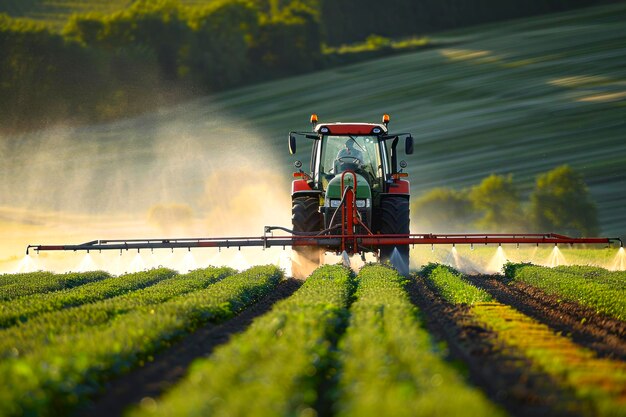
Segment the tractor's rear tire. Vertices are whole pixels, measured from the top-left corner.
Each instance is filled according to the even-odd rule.
[[[319,211],[319,198],[316,196],[300,196],[292,198],[292,228],[294,232],[305,232],[310,233],[322,231],[322,217]],[[294,246],[292,256],[292,275],[296,278],[303,279],[307,277],[312,271],[318,267],[323,260],[323,250],[317,247],[302,247]]]
[[[409,235],[410,231],[410,216],[409,199],[404,196],[386,196],[381,199],[380,216],[380,234],[387,234]],[[380,258],[383,263],[389,261],[396,264],[398,259],[393,259],[394,249],[396,249],[402,263],[402,265],[394,265],[399,269],[401,273],[408,274],[409,262],[409,244],[406,245],[385,245],[380,247]]]

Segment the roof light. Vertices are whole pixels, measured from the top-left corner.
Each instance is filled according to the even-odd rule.
[[[391,175],[394,180],[397,180],[404,177],[408,177],[408,173],[396,173]]]
[[[320,130],[321,133],[329,133],[329,131],[328,127],[322,127]]]
[[[318,118],[317,114],[311,114],[310,121],[310,123],[315,124],[318,122]]]
[[[382,120],[383,124],[387,125],[388,124],[390,120],[390,116],[388,114],[384,114]]]

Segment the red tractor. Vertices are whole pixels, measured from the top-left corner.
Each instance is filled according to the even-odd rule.
[[[299,170],[293,174],[295,178],[292,184],[292,222],[294,235],[343,235],[347,234],[366,235],[378,234],[409,237],[409,216],[410,184],[403,170],[406,166],[406,161],[398,161],[398,143],[404,137],[404,150],[407,155],[413,154],[413,139],[410,133],[390,133],[388,129],[389,115],[384,115],[381,123],[320,123],[315,113],[311,118],[312,132],[289,132],[289,150],[292,155],[296,150],[296,137],[299,136],[312,141],[312,148],[309,172],[303,172],[300,160],[294,164]],[[327,246],[320,248],[308,246],[294,246],[294,250],[302,257],[315,264],[320,262],[319,258],[323,251],[355,253],[373,252],[383,261],[389,261],[395,249],[405,264],[408,264],[409,244],[375,246],[358,244],[354,246],[349,243],[340,247]],[[355,215],[342,216],[342,210],[353,205]],[[353,225],[343,224],[351,220]]]

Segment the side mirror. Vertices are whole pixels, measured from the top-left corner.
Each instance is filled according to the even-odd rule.
[[[413,154],[414,146],[413,138],[412,136],[408,136],[405,140],[405,152],[408,156],[409,155]]]
[[[289,137],[288,141],[289,151],[291,155],[295,154],[296,152],[296,137],[290,134]]]

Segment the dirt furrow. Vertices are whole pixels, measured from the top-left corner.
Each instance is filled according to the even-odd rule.
[[[521,312],[547,325],[556,331],[569,336],[578,344],[596,352],[598,356],[614,359],[626,360],[626,323],[599,313],[573,302],[561,300],[556,296],[548,294],[538,288],[519,282],[508,283],[502,282],[502,277],[486,276],[467,276],[466,278],[473,284],[488,291],[497,301],[511,306]]]
[[[168,350],[157,355],[153,361],[121,377],[110,382],[103,394],[78,412],[76,416],[104,417],[121,416],[124,410],[131,405],[139,403],[142,399],[156,397],[165,391],[183,377],[193,360],[210,355],[216,347],[227,342],[235,334],[244,331],[252,322],[256,318],[269,311],[275,303],[290,296],[302,285],[303,281],[291,278],[278,284],[272,292],[260,301],[251,306],[232,319],[220,325],[208,325],[199,329]]]
[[[460,361],[468,368],[470,381],[483,389],[492,400],[500,404],[513,416],[525,417],[536,416],[577,416],[562,406],[574,401],[573,394],[557,385],[548,375],[533,370],[529,360],[521,356],[517,356],[509,349],[503,350],[497,340],[496,334],[489,330],[474,324],[468,307],[451,305],[443,300],[432,291],[420,277],[406,285],[413,302],[420,310],[427,327],[436,338],[447,343],[451,360]]]

